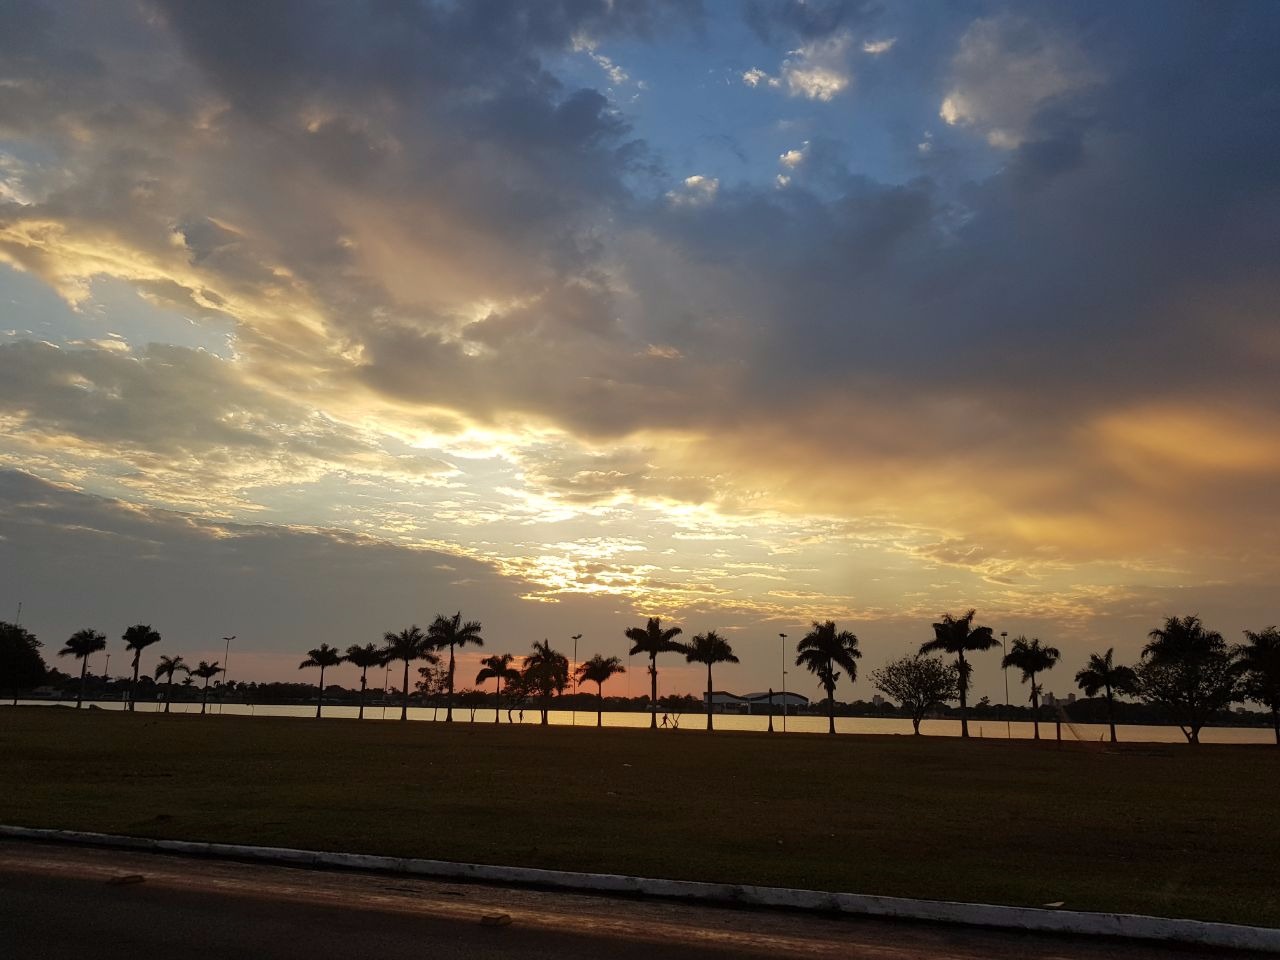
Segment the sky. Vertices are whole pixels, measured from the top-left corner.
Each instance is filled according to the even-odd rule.
[[[719,668],[716,687],[743,692],[782,684],[783,646],[827,618],[861,638],[861,674],[838,698],[870,698],[869,671],[927,641],[938,614],[978,609],[977,622],[1059,646],[1064,662],[1043,684],[1063,696],[1090,651],[1132,660],[1162,617],[1196,613],[1231,640],[1280,620],[1280,323],[1280,7],[1271,2],[677,2],[613,0],[96,2],[17,0],[0,5],[0,617],[17,616],[54,651],[86,625],[116,639],[129,623],[149,622],[165,636],[158,652],[217,660],[232,633],[231,679],[305,679],[296,663],[320,641],[344,647],[456,610],[484,624],[485,652],[522,652],[545,637],[564,650],[626,656],[625,629],[650,617],[727,636],[743,662]],[[974,695],[1004,699],[997,654],[978,657]],[[661,662],[664,692],[699,689],[702,671]],[[818,697],[817,681],[791,666],[787,686]],[[615,692],[645,687],[640,661]]]

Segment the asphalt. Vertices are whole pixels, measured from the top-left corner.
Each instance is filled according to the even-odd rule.
[[[360,958],[431,960],[514,958],[645,960],[697,958],[854,958],[874,960],[1001,960],[1007,958],[1157,960],[1220,957],[1244,960],[1255,955],[1156,945],[844,917],[839,918],[424,880],[0,840],[0,954],[7,958],[99,958],[211,960]]]

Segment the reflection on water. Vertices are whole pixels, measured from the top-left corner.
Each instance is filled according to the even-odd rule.
[[[314,718],[315,705],[209,704],[209,714]],[[912,734],[912,725],[908,719],[836,717],[838,734]],[[1202,743],[1274,743],[1274,735],[1269,728],[1207,727],[1200,732]],[[1120,725],[1116,728],[1121,742],[1186,742],[1177,726]],[[1006,723],[992,720],[970,720],[970,732],[974,738],[1033,738],[1033,724],[1025,722]],[[766,731],[768,722],[766,715],[715,715],[715,728],[726,730]],[[1062,723],[1063,740],[1105,741],[1109,735],[1106,724]],[[826,733],[828,722],[825,716],[787,716],[786,733]],[[649,725],[649,714],[641,712],[604,712],[602,725],[610,727],[644,727]],[[550,723],[560,725],[595,726],[595,712],[552,710],[549,716]],[[960,736],[959,720],[925,720],[920,729],[927,736]],[[705,731],[705,714],[668,714],[679,731]],[[365,720],[397,720],[401,714],[399,704],[365,706]],[[409,720],[420,721],[444,720],[444,709],[409,707]],[[356,719],[358,708],[353,706],[325,705],[324,717]],[[516,723],[539,724],[540,711],[528,709],[512,712]],[[173,713],[200,713],[200,703],[173,703]],[[474,714],[476,723],[494,723],[493,709],[477,709]],[[1053,722],[1041,722],[1041,737],[1052,740],[1056,734]],[[164,704],[139,702],[137,712],[160,712]],[[93,704],[104,709],[123,710],[125,705],[122,701],[101,701]],[[471,710],[454,708],[455,722],[471,722]],[[25,705],[60,705],[55,701],[18,701]],[[774,716],[774,731],[782,732],[782,716]],[[505,708],[500,719],[503,724],[508,722]],[[62,701],[61,706],[73,706],[73,701]]]

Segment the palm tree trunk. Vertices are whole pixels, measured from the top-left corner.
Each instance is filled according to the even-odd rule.
[[[541,716],[541,725],[548,725],[548,716],[550,699],[549,695],[544,695],[542,703]]]
[[[602,682],[598,682],[598,696],[597,727],[602,727],[602,719],[603,697]],[[1278,733],[1277,732],[1278,743],[1280,743],[1280,726],[1277,727]]]
[[[834,700],[834,686],[827,688],[829,712],[829,734],[836,734],[835,723]]]
[[[1039,696],[1035,684],[1035,673],[1031,672],[1032,695],[1033,719],[1034,739],[1038,741],[1040,738],[1038,715],[1039,705]]]
[[[452,722],[453,718],[454,678],[455,667],[454,648],[453,643],[450,643],[450,652],[447,682],[447,705],[446,722]]]
[[[325,666],[321,664],[320,671],[320,676],[318,684],[318,697],[316,717],[317,719],[321,718],[324,692],[324,678]]]
[[[402,696],[402,708],[401,721],[407,720],[408,694],[409,666],[409,660],[406,656],[405,660]]]
[[[712,671],[712,667],[709,663],[707,667],[708,672],[707,685],[707,701],[706,705],[707,713],[707,722],[706,729],[709,731],[713,730],[712,711],[712,698],[713,694]]]
[[[79,691],[76,704],[76,709],[82,708],[82,703],[84,696],[86,684],[87,666],[87,656],[82,659],[82,670]]]
[[[206,714],[207,706],[207,699],[209,683],[209,677],[205,677],[205,680],[202,693],[202,703],[201,714],[202,716]]]
[[[495,677],[496,681],[495,717],[495,724],[500,724],[501,704],[501,675]]]
[[[969,738],[967,706],[967,694],[968,678],[965,669],[965,663],[963,652],[959,652],[958,659],[960,673],[959,694],[961,712],[962,738]]]
[[[1114,712],[1114,704],[1113,693],[1109,685],[1106,690],[1110,735],[1110,740],[1112,744],[1118,742]]]
[[[128,709],[130,713],[135,711],[140,657],[141,650],[137,650],[133,662],[133,677],[130,689]]]
[[[651,674],[651,700],[650,704],[651,718],[650,729],[657,729],[657,720],[656,716],[657,706],[657,685],[656,652],[651,657],[650,676]]]
[[[1273,707],[1272,711],[1274,732],[1277,745],[1280,746],[1280,707]]]
[[[367,673],[367,667],[363,667],[361,677],[360,697],[358,713],[358,719],[362,720],[364,713],[367,681],[366,677]]]
[[[165,700],[165,713],[169,715],[172,696],[173,676],[173,671],[170,671],[168,675],[168,680],[166,685]]]

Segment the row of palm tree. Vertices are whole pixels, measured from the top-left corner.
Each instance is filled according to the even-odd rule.
[[[1137,668],[1115,663],[1113,649],[1091,655],[1074,680],[1089,697],[1104,693],[1112,742],[1116,741],[1115,696],[1141,694],[1171,711],[1192,743],[1209,717],[1244,696],[1269,706],[1280,744],[1280,631],[1245,632],[1249,643],[1229,648],[1221,636],[1192,616],[1170,618],[1151,632]],[[407,720],[410,663],[425,660],[424,677],[440,664],[447,648],[448,665],[439,678],[446,697],[446,721],[453,720],[456,650],[484,644],[479,621],[464,621],[461,614],[438,615],[425,632],[416,625],[384,634],[383,644],[352,645],[344,652],[322,642],[298,668],[320,668],[316,717],[322,716],[326,670],[347,661],[361,669],[359,715],[363,719],[368,670],[403,661],[401,720]],[[658,703],[658,655],[673,652],[707,667],[707,730],[712,730],[713,667],[719,663],[739,663],[730,643],[713,629],[680,642],[683,631],[654,617],[624,632],[632,644],[629,654],[649,657],[650,704]],[[564,691],[571,675],[568,660],[544,639],[517,669],[512,653],[483,657],[475,683],[495,680],[496,721],[500,721],[503,688],[519,685],[523,694],[539,696],[545,724],[551,696]],[[796,646],[795,663],[814,674],[827,696],[829,732],[835,733],[835,691],[842,674],[855,683],[861,654],[858,637],[830,621],[816,622]],[[976,610],[960,616],[944,613],[933,626],[934,638],[920,645],[919,657],[940,653],[954,656],[955,695],[960,704],[962,737],[969,737],[968,697],[973,667],[971,656],[1002,644],[989,626],[975,625]],[[1039,739],[1040,677],[1062,658],[1058,648],[1022,636],[1013,639],[1002,660],[1002,667],[1018,669],[1030,690],[1035,739]],[[209,681],[223,669],[216,661],[189,668],[180,656],[161,656],[154,679],[165,678],[165,713],[169,712],[175,673],[184,672],[204,679],[201,713],[207,709]],[[603,684],[625,670],[618,658],[598,655],[576,666],[572,676],[580,683],[596,683],[598,692],[597,726],[602,723]],[[106,648],[105,635],[87,628],[72,635],[58,654],[83,660],[77,708],[83,705],[88,657]],[[141,652],[161,639],[148,624],[130,626],[121,637],[134,656],[128,708],[134,710]],[[658,726],[656,711],[651,711],[650,728]]]

